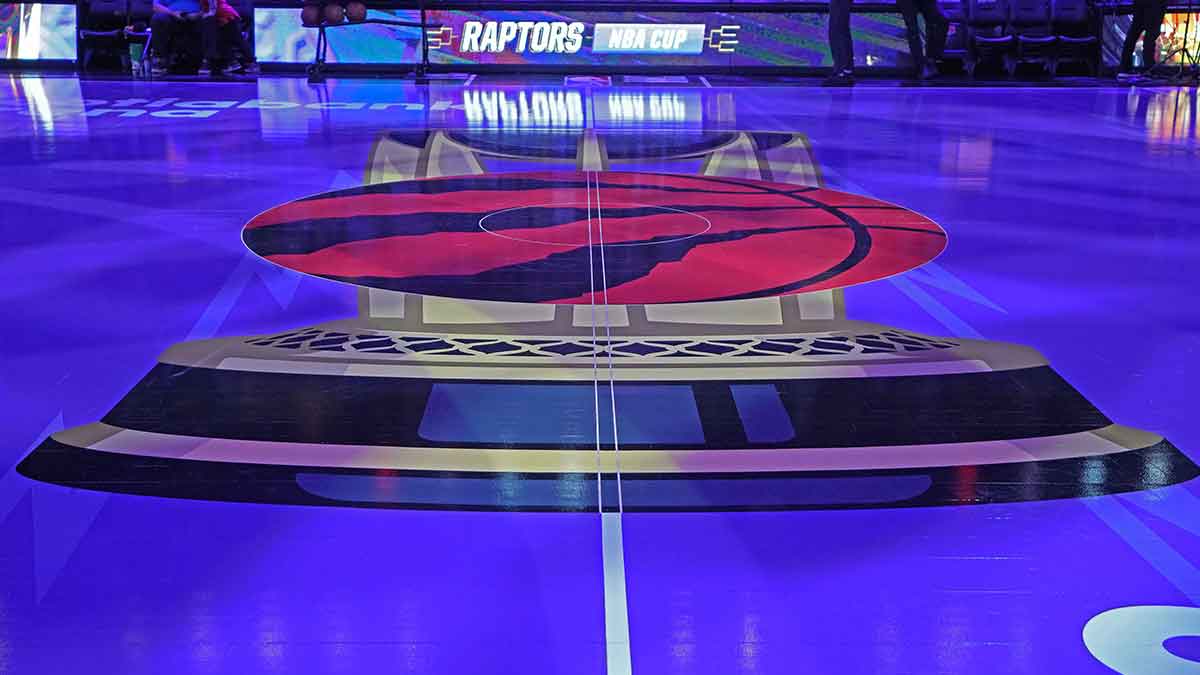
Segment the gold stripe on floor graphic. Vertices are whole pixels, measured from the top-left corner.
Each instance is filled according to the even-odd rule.
[[[601,472],[614,473],[617,469],[617,454],[608,449],[597,454],[593,449],[470,448],[343,445],[202,438],[128,430],[99,422],[56,433],[53,437],[62,443],[91,450],[143,456],[205,461],[336,468],[435,471],[538,473],[592,473]],[[621,474],[711,473],[872,470],[996,464],[1106,455],[1146,447],[1161,441],[1161,436],[1118,425],[1111,425],[1094,431],[1039,438],[947,444],[820,448],[620,450]]]

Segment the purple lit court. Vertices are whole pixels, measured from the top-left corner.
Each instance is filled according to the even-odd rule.
[[[733,675],[738,674],[1182,674],[1200,672],[1200,428],[1189,389],[1200,379],[1200,146],[1197,83],[1200,6],[1155,1],[1031,0],[620,3],[559,1],[84,0],[0,5],[0,407],[0,675],[141,674]]]

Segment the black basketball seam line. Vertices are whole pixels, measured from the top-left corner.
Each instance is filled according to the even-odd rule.
[[[250,239],[259,240],[246,242],[253,252],[262,257],[280,255],[311,255],[345,244],[365,244],[378,239],[401,237],[417,237],[447,233],[470,234],[476,230],[470,228],[447,230],[435,230],[410,234],[399,232],[385,232],[364,239],[350,239],[329,243],[306,250],[288,250],[272,240],[281,239],[286,240],[294,236],[283,228],[302,228],[319,227],[326,221],[342,223],[360,218],[390,218],[386,215],[375,215],[344,218],[312,219],[293,221],[244,231],[244,234],[260,233],[264,235],[251,235]],[[747,210],[732,206],[706,206],[700,210],[687,210],[677,207],[652,207],[667,209],[678,209],[676,214],[693,215],[707,220],[702,214],[740,212],[765,212],[781,210],[810,211],[822,211],[822,209],[809,205],[792,207],[755,207]],[[673,214],[660,212],[641,215],[622,215],[614,218],[614,222],[637,218],[646,218]],[[549,224],[537,229],[543,229],[584,222],[577,218],[568,222]],[[527,229],[519,226],[495,228],[494,232],[499,233],[514,229]],[[572,244],[565,242],[557,245],[567,246]],[[446,215],[461,215],[458,213],[449,213]],[[463,214],[470,218],[475,214]]]
[[[867,208],[848,206],[833,206],[798,194],[776,191],[766,186],[760,186],[764,191],[786,194],[791,198],[803,201],[823,210],[841,219],[856,235],[856,247],[844,261],[827,272],[826,279],[848,271],[855,264],[862,261],[870,252],[872,242],[868,242],[867,249],[845,269],[839,270],[830,275],[829,272],[844,264],[853,257],[858,247],[858,240],[856,227],[906,231],[910,229],[902,226],[866,225],[849,214],[844,213],[841,209],[850,208]],[[785,291],[795,289],[825,279],[818,279],[821,275],[815,275],[807,279],[771,289],[770,295],[778,295]],[[724,300],[745,299],[765,296],[757,293],[722,297],[714,300]],[[908,211],[895,205],[882,204],[873,208],[881,210],[891,210]],[[706,177],[706,179],[718,182],[728,182],[723,179],[715,177]],[[911,231],[927,233],[934,233],[924,229],[912,229]],[[946,234],[942,231],[937,233],[944,238]]]
[[[679,177],[754,188],[756,191],[730,191],[706,190],[659,185],[641,185],[618,183],[606,183],[599,186],[615,189],[633,189],[679,193],[691,193],[721,195],[762,195],[771,194],[792,197],[801,194],[817,191],[822,188],[805,186],[790,190],[771,189],[751,184],[741,183],[708,176],[692,176],[681,174],[674,174],[631,172],[621,172],[666,177]],[[441,192],[365,192],[342,195],[342,191],[323,193],[285,203],[302,203],[326,201],[348,197],[379,194],[408,195],[446,195],[469,190],[458,189]],[[877,209],[888,210],[905,210],[898,206],[886,204],[862,205],[833,205],[813,200],[812,204],[817,207]],[[580,187],[577,183],[566,181],[550,181],[539,179],[523,179],[532,182],[543,183],[547,188],[564,187]],[[486,190],[497,192],[514,192],[523,191],[528,188],[512,188],[500,190]],[[344,192],[364,189],[371,186],[364,186],[360,188],[350,188]],[[458,177],[437,180],[460,180]],[[393,183],[407,183],[416,181],[396,181]],[[503,176],[506,174],[490,174],[494,176]]]
[[[407,213],[380,213],[344,215],[293,219],[245,229],[246,233],[268,231],[274,228],[304,224],[320,225],[327,221],[345,221],[361,218],[387,218],[409,216],[438,215],[459,215],[471,218],[479,215],[488,216],[504,211],[510,211],[524,209],[587,210],[578,206],[551,204],[533,204],[496,210],[423,211]],[[717,204],[666,204],[664,205],[637,205],[629,207],[618,207],[613,210],[634,210],[638,208],[673,209],[688,213],[693,212],[687,210],[698,208],[720,212],[735,211],[747,211],[756,212],[776,210],[821,210],[821,207],[808,204],[791,206],[752,206]],[[903,209],[881,206],[879,210],[892,210],[903,211]]]
[[[748,192],[729,192],[657,185],[651,186],[610,183],[603,184],[611,188],[656,190],[670,192],[710,194],[722,195],[755,194],[776,194],[791,197],[798,194],[815,191],[822,189],[810,186],[800,186],[792,190],[768,189],[752,183],[743,183],[732,179],[718,180],[713,177],[655,172],[597,172],[601,173],[618,173],[647,175],[695,180],[702,182],[715,182],[749,188]],[[442,192],[417,192],[403,193],[375,191],[370,189],[379,186],[414,183],[431,184],[443,181],[447,182],[467,180],[480,177],[445,177],[415,181],[394,181],[317,194],[297,199],[280,206],[292,203],[317,202],[345,197],[375,194],[452,194],[453,190]],[[539,178],[522,178],[527,181],[544,183],[551,187],[579,187],[578,182],[562,181],[563,185],[557,185],[558,182]],[[822,208],[826,206],[818,202],[811,204],[815,208]],[[489,174],[488,177],[502,177],[508,174]],[[276,226],[281,223],[277,223],[254,230]],[[752,207],[758,209],[788,207]],[[903,210],[892,206],[877,207]],[[327,219],[307,219],[318,221]],[[501,191],[517,191],[511,189]],[[598,188],[602,185],[597,181]]]
[[[872,229],[885,229],[925,233],[945,237],[945,231],[905,226],[861,223],[866,227]],[[326,245],[306,252],[261,252],[254,250],[258,255],[307,255],[343,244],[364,243],[372,239],[355,239]],[[769,211],[793,208],[800,210],[823,210],[816,207],[806,205],[797,207],[766,207],[747,209],[751,211]],[[719,212],[731,211],[737,207],[707,207],[701,211],[685,211],[681,209],[679,212],[688,215],[711,212],[715,209]],[[303,222],[307,226],[311,223],[319,223],[326,220],[336,220],[331,218],[293,221],[277,224],[281,226],[298,226]],[[402,233],[386,234],[374,239],[410,236],[423,236],[427,234],[440,234],[440,230],[431,232],[408,235]],[[656,215],[670,215],[668,214],[648,214],[644,216],[617,216],[617,221],[633,218],[652,217]],[[349,218],[336,219],[342,221],[365,217],[374,217],[387,218],[387,214],[377,216],[353,216]],[[583,221],[567,221],[569,222],[543,226],[551,227]],[[452,232],[470,233],[474,230],[452,230]],[[502,228],[496,231],[502,231],[510,228]],[[263,229],[277,227],[273,225]]]
[[[863,225],[869,229],[893,230],[928,234],[945,238],[947,234],[943,231],[939,230],[932,230],[902,226],[880,225],[869,225]]]
[[[867,225],[839,209],[852,207],[836,207],[801,195],[819,189],[806,186],[791,190],[783,190],[769,186],[710,176],[688,176],[680,174],[651,173],[651,175],[738,186],[749,189],[748,194],[769,194],[784,196],[828,213],[841,221],[846,228],[850,229],[855,239],[855,244],[850,253],[841,261],[823,272],[801,280],[762,291],[725,296],[708,300],[727,300],[778,295],[834,277],[847,271],[867,257],[871,250],[870,228],[933,233],[927,230],[897,226]],[[654,186],[631,186],[667,192],[700,192],[706,194],[730,194],[712,190],[697,190],[658,185]],[[880,204],[876,209],[887,210],[903,210],[898,207]],[[344,280],[363,277],[342,277],[330,276],[335,279]],[[622,188],[632,187],[624,184],[616,185]],[[782,232],[790,230],[784,229],[771,232]],[[613,187],[613,183],[605,183],[606,186]],[[651,273],[657,265],[651,266]],[[542,182],[539,178],[531,180]],[[747,194],[742,192],[732,194]],[[578,187],[577,181],[573,186]]]
[[[736,179],[719,180],[715,182],[743,187],[752,189],[748,191],[729,192],[657,185],[638,185],[619,183],[601,183],[597,177],[597,188],[606,187],[625,189],[642,189],[681,192],[697,192],[703,194],[739,195],[772,194],[792,195],[815,191],[821,189],[810,186],[798,186],[791,190],[769,189],[757,184],[737,182]],[[700,182],[709,182],[718,177],[655,172],[620,171],[618,172],[595,172],[599,175],[616,173],[655,176],[669,178],[693,180]]]
[[[434,195],[447,194],[457,191],[466,191],[461,188],[438,191],[393,192],[382,188],[404,184],[412,184],[431,185],[482,178],[469,176],[467,177],[444,177],[403,181],[393,181],[322,193],[300,198],[287,203],[297,203],[366,195],[415,195],[419,194]],[[765,192],[758,186],[734,182],[726,182],[726,184],[755,189],[750,191],[722,191],[659,185],[653,186],[613,183],[605,183],[605,187],[624,189],[649,189],[667,192],[728,195],[767,194],[791,195],[818,190],[819,188],[805,186],[789,191]],[[556,180],[524,177],[519,180],[540,184],[545,188],[568,187],[580,187],[579,183],[569,180]],[[704,180],[711,177],[645,172],[604,172],[608,173],[623,173]],[[488,191],[503,192],[516,192],[530,189],[527,187],[493,188]],[[516,176],[523,172],[515,172],[511,174],[485,174],[492,178],[510,175]]]
[[[550,258],[572,255],[589,247],[585,244],[572,246],[532,260],[516,262],[470,274],[428,274],[393,277],[376,275],[347,276],[327,274],[313,274],[318,277],[351,284],[404,292],[403,288],[375,285],[379,282],[409,282],[460,279],[468,281],[482,274],[497,272],[504,269],[543,262]],[[652,245],[658,243],[695,242],[693,247],[732,241],[739,241],[758,236],[812,230],[842,230],[846,225],[832,225],[793,226],[780,228],[759,228],[752,230],[742,230],[723,233],[705,234],[688,237],[667,236],[663,242],[656,241],[660,237],[606,245],[610,248]],[[565,299],[557,297],[543,300],[525,300],[521,302],[547,303]],[[487,300],[491,298],[452,296],[467,300]],[[645,277],[641,276],[621,282],[616,287]],[[651,271],[661,263],[677,261],[657,261],[650,267]],[[361,283],[365,278],[376,282],[368,284]],[[426,292],[410,290],[406,292],[421,293]],[[703,241],[707,237],[711,239]]]
[[[847,225],[821,225],[795,226],[780,228],[761,228],[709,235],[715,237],[735,235],[735,239],[723,239],[696,242],[696,246],[700,246],[725,241],[737,241],[756,236],[821,229],[841,229]],[[363,278],[382,281],[388,280],[395,281],[442,278],[448,280],[455,277],[468,280],[480,273],[475,274],[445,275],[433,274],[403,277],[391,277],[372,275],[348,276],[319,274],[315,276],[358,285]],[[944,232],[894,226],[866,225],[858,222],[859,226],[867,230],[874,229],[909,231],[935,236],[944,237]],[[611,247],[656,244],[656,238],[605,245]],[[577,245],[571,248],[556,252],[550,255],[564,255],[573,253],[583,249],[584,245]],[[533,261],[526,261],[503,266],[523,265],[546,259],[544,257]],[[667,237],[668,242],[680,241],[684,239]],[[483,271],[487,273],[504,268],[500,267]],[[700,239],[706,235],[698,235],[690,239]]]
[[[754,179],[740,179],[736,177],[668,173],[660,172],[611,172],[615,173],[634,173],[642,175],[649,175],[673,178],[682,178],[704,182],[715,182],[730,185],[737,185],[742,187],[751,188],[751,192],[738,194],[796,194],[815,191],[823,189],[818,187],[797,185],[788,190],[767,187],[762,184],[769,181],[758,181]],[[719,194],[727,194],[719,191],[710,191]]]
[[[800,193],[787,192],[771,188],[765,185],[757,185],[763,192],[771,194],[780,194],[796,200],[811,204],[838,218],[854,234],[855,244],[850,253],[840,262],[823,272],[795,282],[753,292],[736,294],[694,301],[720,301],[777,296],[822,281],[832,278],[847,271],[860,262],[871,252],[872,240],[867,226],[851,216],[811,198],[805,197]],[[727,180],[715,177],[703,177],[709,181],[727,184]]]
[[[407,215],[420,215],[419,214],[379,214],[344,216],[333,216],[322,218],[309,218],[279,222],[253,228],[243,228],[243,240],[254,237],[254,233],[276,232],[280,229],[296,226],[302,222],[307,227],[317,227],[327,221],[345,221],[357,218],[383,218]],[[809,208],[829,211],[826,207],[818,203],[814,204],[805,202],[805,206],[745,206],[705,205],[706,209],[721,212],[738,209],[755,212],[773,210],[802,209]],[[739,192],[735,193],[686,189],[666,188],[662,186],[615,186],[610,184],[610,187],[635,187],[641,189],[721,195],[738,194],[755,194]],[[816,188],[805,187],[797,190],[770,192],[760,192],[756,194],[776,194],[790,197],[800,193],[816,190]],[[317,202],[339,198],[321,195],[316,195],[289,203]],[[474,215],[480,212],[470,211],[447,211],[445,212],[431,212],[445,215],[466,214]],[[686,212],[696,205],[671,205],[664,208],[674,208]],[[337,244],[329,244],[302,253],[311,253],[324,249]],[[444,193],[407,193],[410,194],[453,194],[449,191]],[[901,211],[898,207],[878,207]],[[281,252],[259,254],[262,255],[277,255]],[[677,174],[651,174],[665,176],[674,176]],[[404,236],[402,233],[390,236]],[[367,241],[365,239],[348,241]],[[538,208],[539,205],[527,208]]]
[[[751,183],[739,182],[735,179],[716,180],[716,177],[656,172],[626,172],[600,172],[648,175],[704,181],[711,180],[725,184],[752,189],[748,192],[729,192],[710,190],[703,190],[673,186],[647,186],[616,183],[604,183],[606,187],[651,189],[675,192],[697,192],[705,194],[772,194],[793,195],[823,189],[811,186],[801,186],[791,190],[770,190]],[[483,178],[485,176],[456,176],[404,181],[392,181],[327,192],[300,198],[288,203],[296,203],[336,198],[333,194],[344,197],[377,194],[446,194],[453,191],[421,192],[394,192],[390,190],[384,191],[383,186],[416,183],[430,185]],[[542,183],[549,187],[579,187],[578,183],[570,180],[562,181],[540,178],[530,178],[526,172],[515,172],[511,174],[487,174],[486,177],[503,177],[509,175],[517,175],[522,176],[521,180]],[[496,191],[517,191],[516,187]]]
[[[713,182],[751,188],[754,194],[772,194],[785,196],[809,204],[838,218],[853,233],[855,244],[850,253],[841,261],[824,272],[793,283],[775,287],[764,292],[753,292],[706,299],[702,301],[714,301],[744,299],[779,295],[788,290],[794,289],[836,276],[850,269],[870,253],[872,240],[866,226],[853,217],[819,201],[801,195],[818,189],[806,186],[791,190],[783,190],[765,185],[710,176],[688,177],[703,182]],[[639,278],[646,279],[659,264],[654,264],[647,275]],[[650,175],[669,176],[673,175],[657,173]],[[697,247],[704,244],[698,242]]]
[[[488,178],[494,178],[511,174],[485,174],[478,176],[461,176],[426,178],[384,182],[319,193],[284,203],[300,203],[351,197],[374,195],[443,195],[472,190],[460,187],[443,190],[427,191],[417,190],[405,192],[394,192],[391,188],[397,185],[435,185],[442,186]],[[538,184],[538,188],[578,188],[579,184],[570,180],[556,180],[527,177],[526,173],[520,180],[525,182]],[[529,186],[522,187],[478,189],[474,191],[501,192],[518,192],[528,190]]]

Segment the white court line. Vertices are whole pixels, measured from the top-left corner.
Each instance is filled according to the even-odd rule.
[[[627,595],[623,549],[622,521],[623,511],[615,398],[615,389],[611,348],[607,347],[610,399],[613,428],[618,508],[617,513],[604,513],[601,503],[601,521],[607,675],[632,675]],[[598,174],[592,171],[591,176],[596,178],[596,215],[600,252],[607,344],[611,346],[611,330],[608,311],[607,287]],[[593,318],[593,345],[595,345],[595,293],[593,284],[592,296]],[[599,452],[599,421],[597,400],[597,451]],[[589,263],[591,260],[591,231],[589,218]],[[591,193],[590,186],[591,177],[587,177],[589,201]],[[598,372],[593,387],[598,392]]]
[[[606,647],[606,675],[631,675],[632,671],[624,559],[623,558],[622,513],[601,513]]]

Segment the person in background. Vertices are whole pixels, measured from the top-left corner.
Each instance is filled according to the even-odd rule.
[[[1157,54],[1157,43],[1167,6],[1167,0],[1134,0],[1132,22],[1124,40],[1118,78],[1123,80],[1141,77],[1142,73],[1135,70],[1133,63],[1133,55],[1139,37],[1142,37],[1142,53],[1143,71],[1148,71],[1155,66]]]
[[[200,0],[154,0],[153,8],[154,12],[150,23],[152,48],[160,61],[154,70],[164,72],[173,65],[173,56],[172,45],[184,35],[199,27],[202,40],[207,30],[215,30],[215,20],[209,21],[204,20],[201,13]]]
[[[925,79],[935,76],[937,72],[936,67],[930,62],[941,58],[945,47],[949,25],[938,6],[937,0],[896,0],[904,21],[910,53],[914,66],[916,78]],[[925,18],[926,40],[923,48],[918,22],[918,13]]]
[[[850,13],[852,0],[830,0],[828,31],[828,40],[833,62],[833,73],[825,79],[824,84],[828,86],[852,86],[855,82],[853,67],[853,44],[850,28]]]
[[[238,66],[232,72],[236,74],[254,74],[259,72],[252,48],[242,31],[242,19],[236,10],[225,0],[199,0],[203,16],[213,18],[216,23],[216,29],[209,34],[205,33],[210,41],[205,44],[205,55],[209,63],[210,72],[214,77],[224,73],[227,64],[223,56],[224,52],[222,42],[230,44],[239,53]]]

